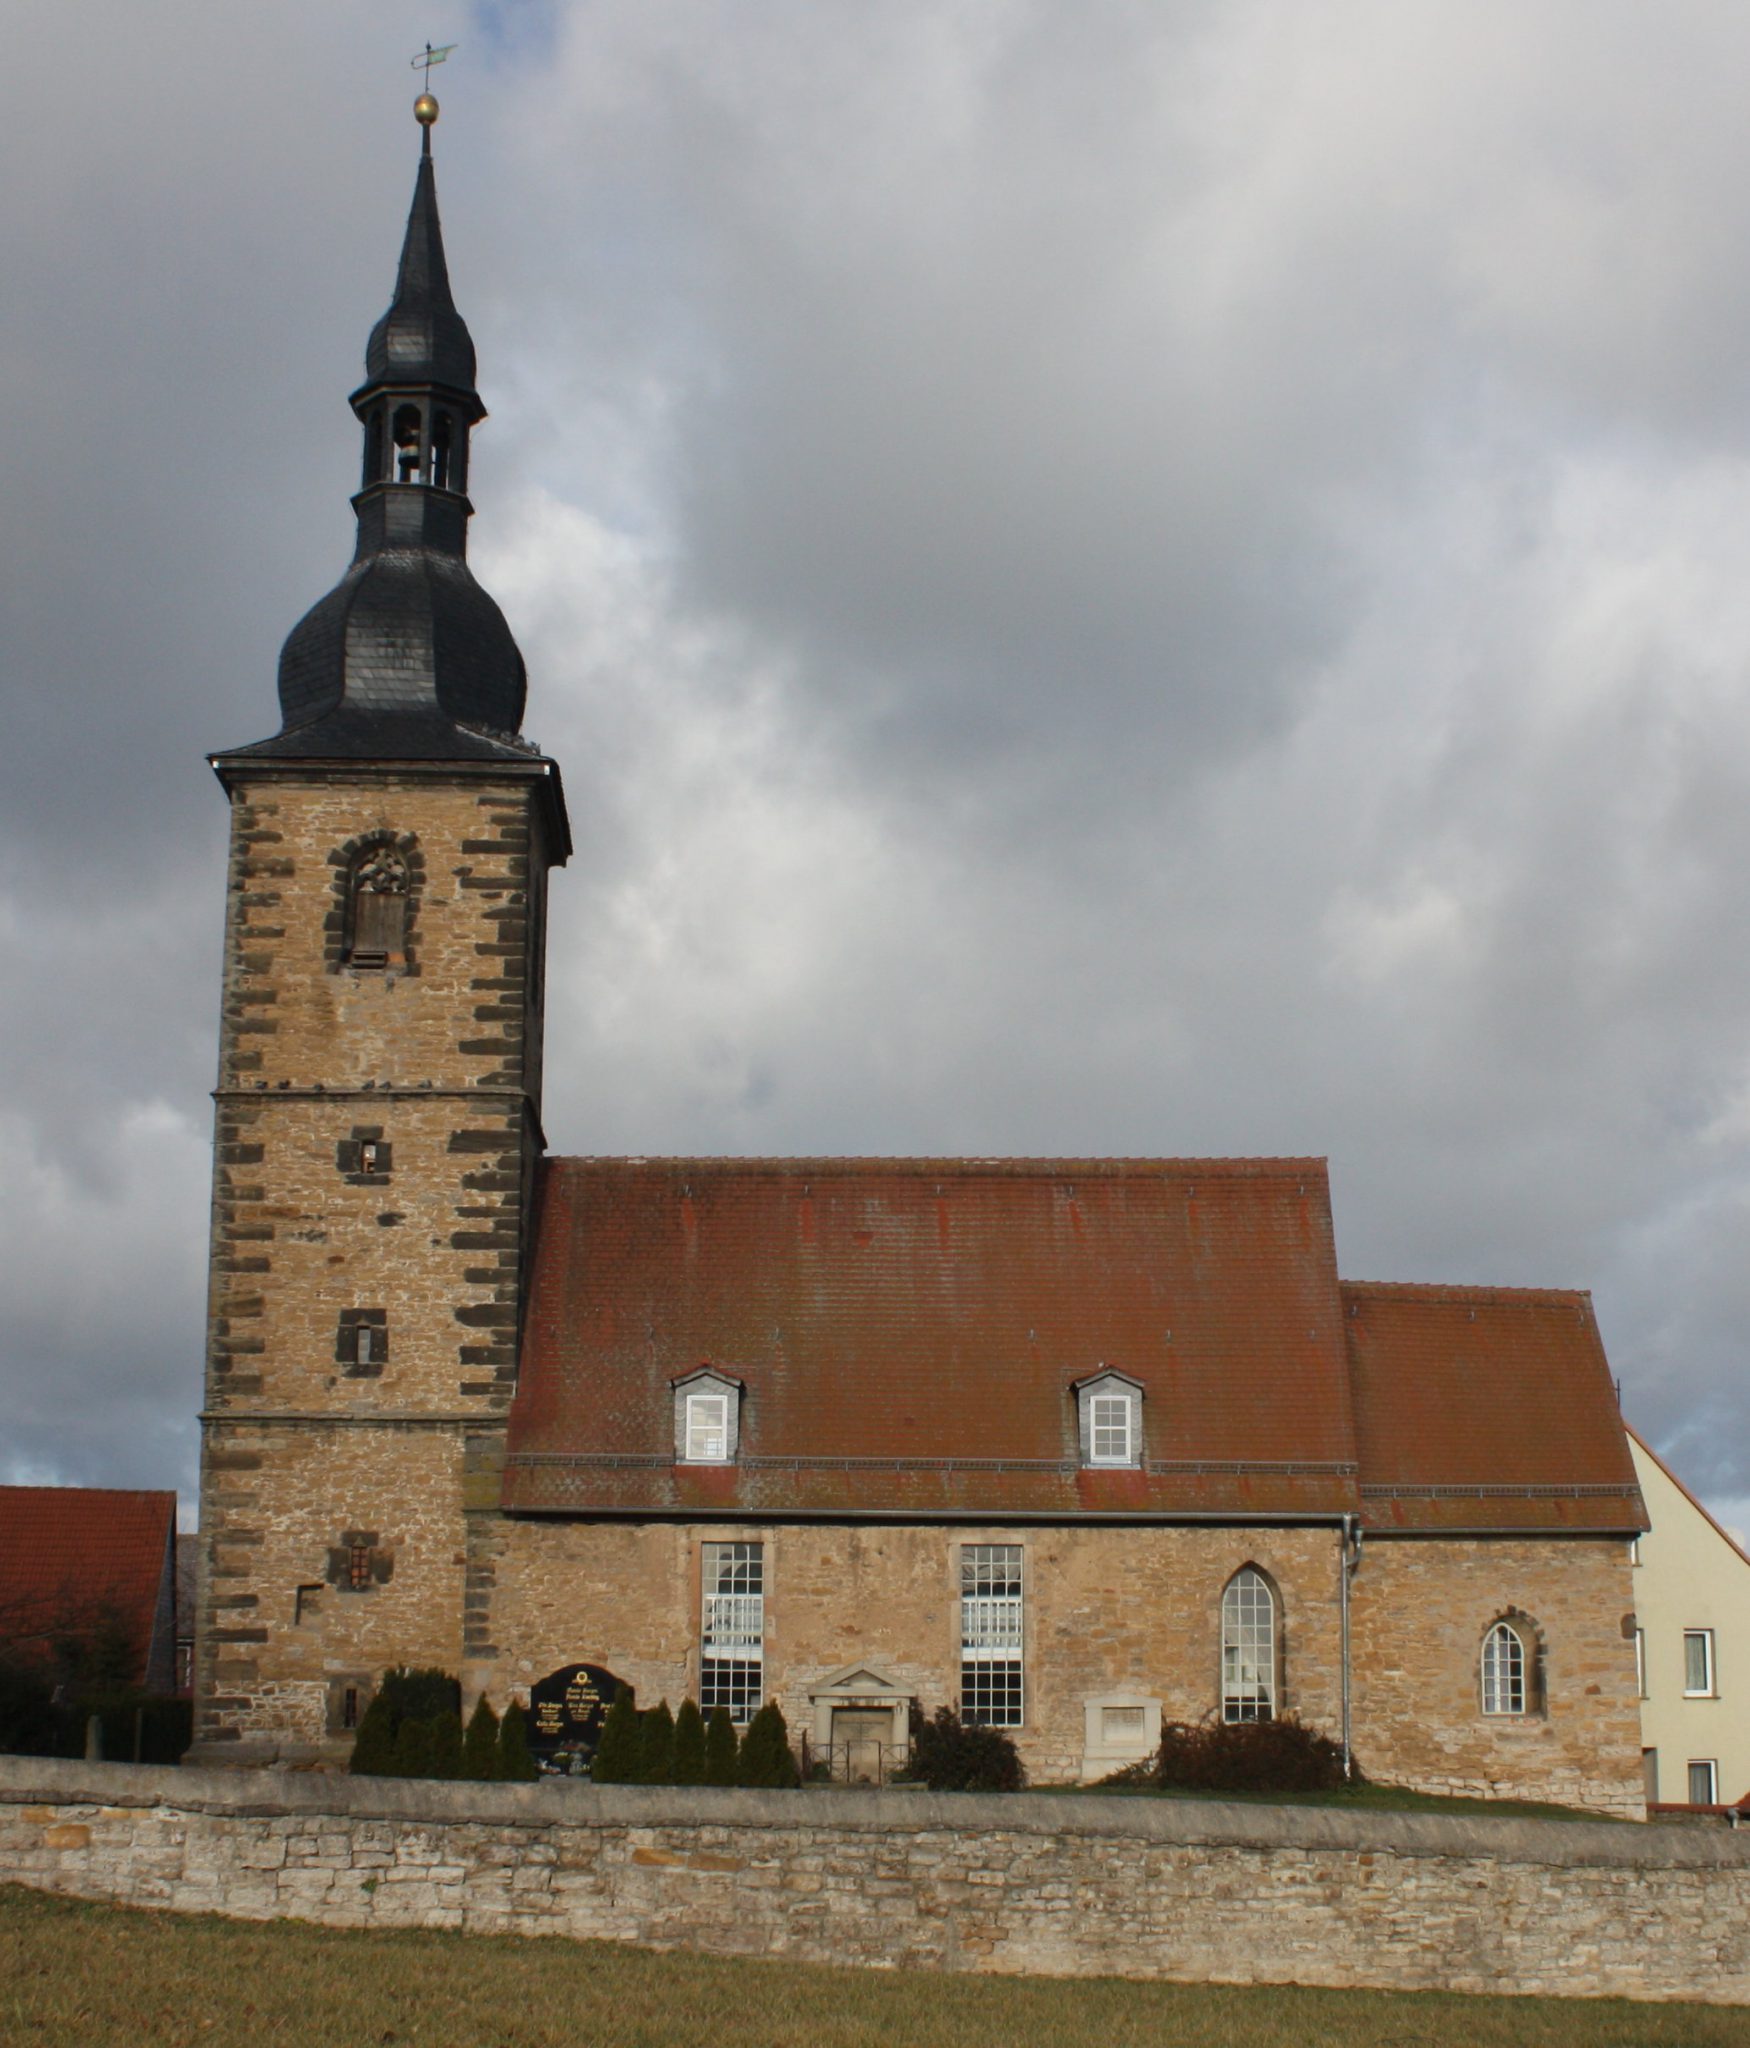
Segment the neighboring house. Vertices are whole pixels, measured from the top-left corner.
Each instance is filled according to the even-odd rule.
[[[39,1667],[74,1664],[96,1657],[122,1682],[164,1695],[175,1689],[175,1494],[171,1492],[25,1486],[0,1488],[0,1653]]]
[[[1634,1599],[1645,1785],[1648,1802],[1684,1805],[1750,1805],[1750,1559],[1650,1447],[1630,1429],[1629,1443],[1652,1528],[1635,1546]]]
[[[284,643],[278,733],[213,758],[231,808],[196,1644],[196,1754],[201,1761],[335,1761],[377,1675],[395,1663],[456,1671],[467,1695],[535,1696],[556,1723],[618,1682],[747,1717],[763,1698],[865,1776],[903,1739],[913,1703],[1009,1730],[1036,1779],[1093,1778],[1145,1753],[1163,1719],[1300,1717],[1352,1743],[1370,1774],[1446,1791],[1510,1794],[1642,1812],[1627,1544],[1646,1522],[1590,1301],[1582,1292],[1344,1283],[1322,1159],[609,1159],[548,1156],[541,1118],[546,888],[572,850],[558,766],[522,737],[524,665],[502,615],[466,566],[468,440],[482,416],[472,343],[449,291],[429,147],[422,155],[393,301],[367,342],[353,564]]]

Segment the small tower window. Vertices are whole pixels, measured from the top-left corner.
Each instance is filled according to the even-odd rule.
[[[361,1543],[349,1545],[347,1573],[349,1587],[354,1590],[366,1589],[371,1579],[371,1556],[369,1547]]]
[[[384,409],[378,405],[371,411],[366,427],[362,485],[366,488],[382,480],[384,473]]]
[[[367,849],[354,868],[350,893],[351,939],[347,958],[353,967],[375,969],[400,964],[405,956],[409,876],[407,864],[390,848],[380,846]]]
[[[403,405],[394,415],[393,432],[395,447],[395,480],[405,484],[422,482],[421,467],[422,424],[419,408],[413,405]]]
[[[447,412],[438,412],[434,418],[430,452],[430,481],[436,489],[450,489],[450,474],[452,439],[451,419]]]
[[[336,1360],[345,1376],[359,1378],[380,1376],[388,1359],[387,1315],[383,1309],[344,1309],[340,1315],[336,1341]]]

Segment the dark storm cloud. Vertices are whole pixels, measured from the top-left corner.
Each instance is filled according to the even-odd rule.
[[[1728,10],[1124,4],[604,4],[539,10],[162,10],[122,89],[91,82],[60,16],[15,38],[24,114],[0,136],[9,258],[0,352],[11,374],[4,685],[13,744],[0,763],[8,1064],[0,1431],[22,1465],[97,1480],[168,1477],[194,1405],[222,811],[199,754],[269,728],[277,641],[345,561],[354,443],[342,400],[389,282],[413,151],[401,101],[409,47],[462,37],[437,141],[450,258],[494,415],[477,444],[475,557],[530,657],[530,730],[563,759],[580,852],[554,891],[548,1131],[562,1150],[1329,1152],[1347,1272],[1593,1286],[1631,1415],[1716,1497],[1750,1497],[1743,1226],[1750,1207],[1750,950],[1735,941],[1750,864],[1750,468],[1750,180],[1737,98],[1750,29]]]

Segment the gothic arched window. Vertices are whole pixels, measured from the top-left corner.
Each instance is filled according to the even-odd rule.
[[[1276,1626],[1275,1599],[1267,1579],[1253,1566],[1245,1566],[1229,1581],[1222,1598],[1222,1718],[1226,1723],[1272,1720],[1276,1709]]]
[[[1482,1711],[1489,1716],[1522,1716],[1527,1712],[1530,1693],[1529,1679],[1532,1665],[1525,1638],[1510,1622],[1500,1620],[1490,1627],[1483,1641],[1481,1657],[1481,1689]]]
[[[348,963],[355,968],[386,968],[405,959],[409,881],[408,865],[392,847],[380,845],[366,848],[355,860],[350,876]]]

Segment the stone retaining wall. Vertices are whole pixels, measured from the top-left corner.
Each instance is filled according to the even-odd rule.
[[[0,1758],[0,1880],[124,1903],[351,1926],[419,1926],[610,1939],[711,1952],[890,1967],[1750,2002],[1750,1833],[1065,1795],[941,1796],[910,1792],[760,1792],[568,1785],[478,1786]]]

